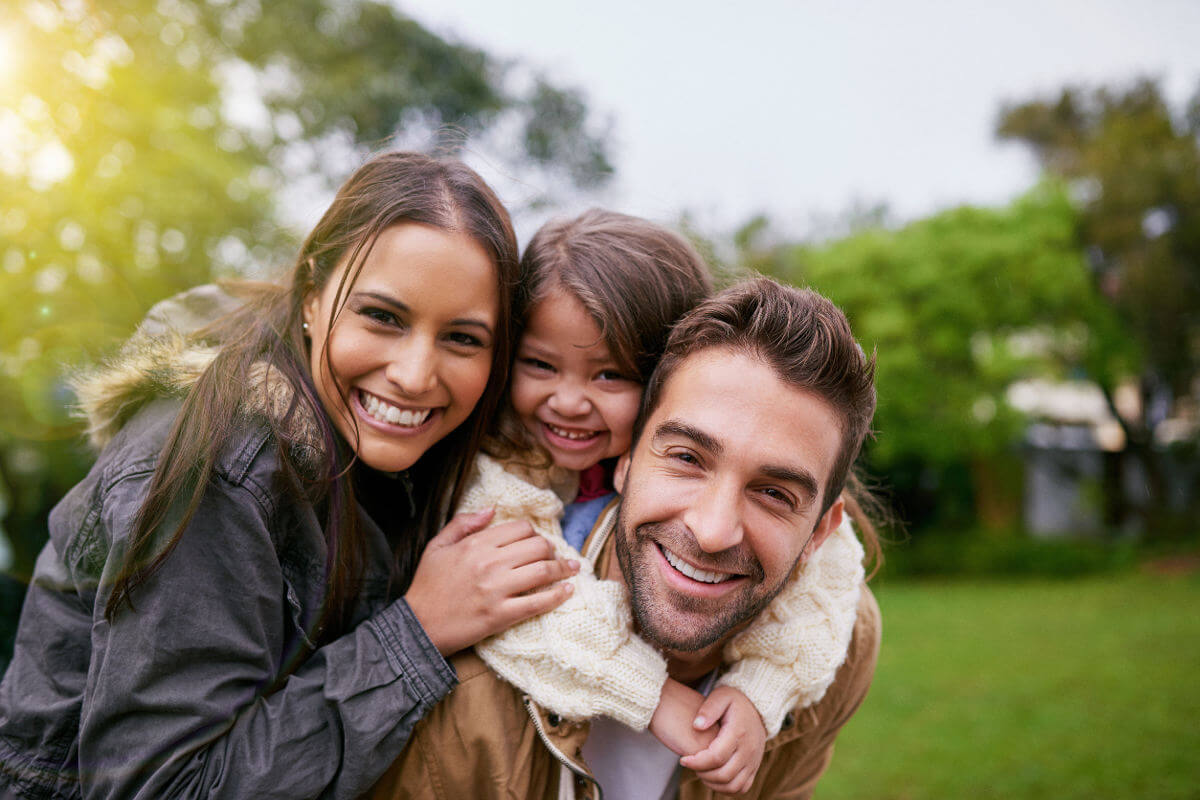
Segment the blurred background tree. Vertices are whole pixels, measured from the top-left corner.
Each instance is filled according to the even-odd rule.
[[[127,334],[157,299],[217,277],[263,274],[287,263],[297,235],[281,218],[296,190],[317,195],[341,181],[369,150],[398,144],[483,149],[502,166],[525,174],[536,169],[544,185],[587,188],[603,183],[611,173],[603,130],[590,118],[583,96],[473,48],[442,40],[385,3],[370,0],[261,2],[250,0],[113,0],[103,3],[33,0],[11,4],[0,25],[0,297],[0,520],[11,550],[12,574],[27,577],[45,536],[46,512],[80,478],[90,461],[68,412],[63,367],[92,359]]]
[[[1121,318],[1124,333],[1137,348],[1140,358],[1137,382],[1139,401],[1134,409],[1119,409],[1114,397],[1121,380],[1130,376],[1127,362],[1110,351],[1096,351],[1088,363],[1088,377],[1098,384],[1125,433],[1127,456],[1136,460],[1146,474],[1146,502],[1140,509],[1147,530],[1165,536],[1188,530],[1199,514],[1200,491],[1190,491],[1190,503],[1169,496],[1167,474],[1180,458],[1195,463],[1197,447],[1196,432],[1169,429],[1184,405],[1195,408],[1200,367],[1200,86],[1182,111],[1171,108],[1156,81],[1144,79],[1123,88],[1065,88],[1055,97],[1014,104],[1001,109],[997,135],[1028,145],[1046,172],[1067,181],[1080,209],[1074,237],[1087,256],[1090,280]]]
[[[869,471],[886,479],[905,518],[917,527],[970,528],[979,520],[997,527],[1017,524],[1020,507],[1019,465],[1013,461],[1026,421],[1005,399],[1007,388],[1020,378],[1062,378],[1080,370],[1097,351],[1105,351],[1114,362],[1132,358],[1114,314],[1093,292],[1075,235],[1078,214],[1061,184],[1044,183],[1003,209],[961,207],[891,230],[871,226],[830,243],[756,246],[754,233],[763,236],[762,221],[753,222],[737,237],[745,264],[798,285],[809,285],[835,299],[848,316],[861,343],[877,350],[878,440],[868,445]]]

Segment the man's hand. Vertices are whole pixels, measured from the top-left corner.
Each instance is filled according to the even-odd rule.
[[[699,778],[713,791],[729,794],[740,794],[750,789],[762,760],[766,737],[766,731],[759,713],[747,697],[738,690],[720,685],[713,690],[700,708],[694,720],[694,727],[699,731],[708,731],[715,723],[720,722],[719,734],[706,749],[681,759],[681,765],[696,772]]]

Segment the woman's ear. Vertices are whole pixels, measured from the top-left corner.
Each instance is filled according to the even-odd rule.
[[[306,294],[301,308],[302,314],[302,320],[305,325],[306,332],[314,323],[320,303],[320,293],[310,283],[310,287]]]

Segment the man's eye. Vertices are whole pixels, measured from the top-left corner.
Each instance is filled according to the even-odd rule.
[[[790,508],[795,506],[789,494],[775,487],[765,487],[760,492],[775,502],[784,504]]]
[[[685,451],[670,453],[669,457],[682,463],[690,465],[698,465],[700,460],[692,453]]]

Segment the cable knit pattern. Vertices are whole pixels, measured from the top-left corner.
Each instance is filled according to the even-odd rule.
[[[494,523],[527,520],[538,534],[552,541],[559,556],[580,560],[580,573],[569,580],[575,588],[569,599],[553,611],[518,624],[475,646],[480,657],[505,680],[528,693],[536,703],[569,719],[579,720],[604,715],[635,729],[644,729],[649,723],[667,677],[665,660],[656,650],[633,633],[633,624],[625,589],[618,582],[598,580],[592,564],[565,542],[559,525],[564,503],[549,486],[558,484],[565,495],[574,495],[575,485],[562,481],[563,470],[536,472],[525,470],[522,477],[505,470],[497,461],[481,453],[459,509],[465,513],[495,506]]]
[[[562,497],[575,494],[570,472],[558,469],[539,471],[504,464],[480,454],[459,510],[465,513],[495,506],[495,522],[524,520],[553,543],[558,554],[581,561],[580,574],[570,579],[576,590],[559,608],[517,625],[475,646],[479,656],[507,681],[530,695],[541,706],[571,720],[605,715],[639,731],[649,724],[667,676],[664,656],[634,633],[628,595],[622,583],[597,579],[593,564],[567,544],[561,534]],[[742,691],[761,713],[770,738],[777,734],[788,709],[817,703],[831,683],[849,648],[863,575],[863,552],[848,519],[828,538],[751,626],[727,645],[723,656],[732,666],[719,682]]]
[[[863,551],[847,516],[839,527],[795,573],[781,592],[748,628],[725,645],[724,660],[732,665],[717,683],[741,690],[755,705],[763,718],[769,738],[777,734],[789,709],[807,707],[821,700],[846,657],[855,624],[856,610],[864,577]]]

